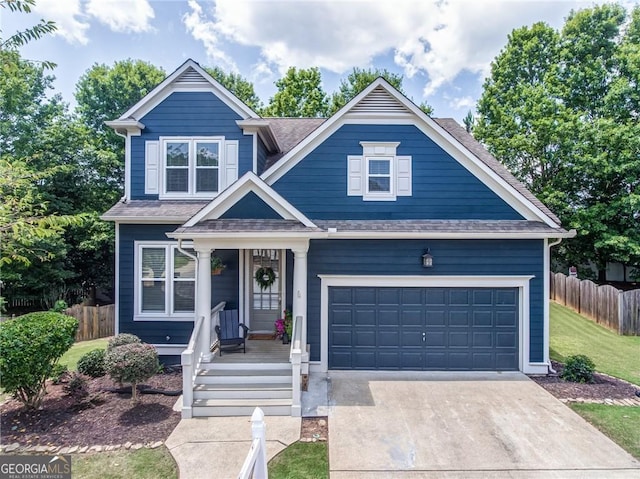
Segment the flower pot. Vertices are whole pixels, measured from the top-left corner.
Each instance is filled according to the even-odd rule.
[[[282,335],[282,340],[283,344],[290,344],[290,340],[289,336],[285,331]]]

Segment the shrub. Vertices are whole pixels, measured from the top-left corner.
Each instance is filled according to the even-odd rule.
[[[137,402],[137,384],[148,379],[158,372],[159,366],[158,354],[155,348],[151,345],[144,343],[132,343],[119,346],[107,351],[105,358],[105,367],[107,371],[112,378],[120,383],[130,383],[132,386],[132,401]]]
[[[53,367],[50,378],[54,384],[59,384],[67,376],[69,371],[67,365],[58,363],[56,363]]]
[[[591,359],[584,355],[575,355],[567,358],[567,360],[561,375],[562,378],[568,381],[582,383],[589,383],[593,382],[593,376],[595,368],[595,365]]]
[[[121,333],[114,337],[109,340],[107,348],[107,352],[117,347],[128,344],[137,343],[141,343],[140,338],[135,335],[127,333]]]
[[[64,313],[67,308],[68,310],[68,306],[65,300],[57,300],[54,305],[52,309],[49,311],[60,313]]]
[[[70,396],[77,402],[80,402],[89,395],[87,381],[86,377],[81,374],[75,371],[68,382],[64,387],[65,392]]]
[[[103,376],[106,374],[105,365],[105,357],[106,351],[103,349],[95,349],[86,353],[79,359],[77,367],[79,372],[90,377],[95,378]]]
[[[40,405],[46,391],[46,379],[51,377],[55,364],[66,351],[72,346],[78,326],[78,321],[71,317],[55,312],[38,312],[24,315],[14,319],[0,323],[0,381],[6,392],[13,395],[28,408],[36,408]]]

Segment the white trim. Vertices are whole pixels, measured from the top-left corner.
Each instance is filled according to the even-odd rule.
[[[218,219],[227,211],[250,192],[253,192],[282,217],[286,219],[296,220],[308,227],[315,227],[315,225],[303,214],[263,181],[258,176],[251,172],[247,172],[237,181],[230,187],[223,191],[212,201],[198,212],[183,225],[190,228],[205,219]]]
[[[246,262],[245,260],[246,250],[242,249],[238,249],[238,301],[239,319],[241,323],[248,325],[245,320],[246,319],[245,308],[248,298],[245,298],[245,272],[244,270]]]
[[[134,243],[134,275],[133,318],[134,322],[154,321],[193,322],[195,317],[195,309],[196,305],[194,297],[194,311],[173,313],[173,266],[174,250],[178,251],[178,243],[174,241],[140,241],[136,240]],[[140,273],[141,265],[141,250],[144,248],[155,248],[163,248],[165,251],[165,308],[164,312],[160,311],[146,312],[141,312],[141,278]],[[197,279],[194,275],[193,281],[196,288],[197,286]],[[183,243],[183,248],[191,246],[189,243]]]
[[[395,201],[396,197],[395,186],[396,182],[395,175],[395,155],[393,156],[364,156],[364,176],[365,178],[363,192],[363,201]],[[388,175],[384,175],[384,177],[388,176],[389,180],[389,191],[379,192],[371,192],[369,189],[369,180],[371,175],[370,170],[370,161],[384,161],[388,163],[389,167],[389,171]]]
[[[111,216],[101,215],[99,218],[105,221],[116,221],[125,224],[182,224],[190,218],[189,216]]]
[[[125,176],[124,181],[124,196],[126,200],[131,199],[131,137],[128,133],[125,137],[125,163],[124,174]]]
[[[278,251],[280,265],[279,270],[280,275],[279,279],[280,289],[279,296],[281,310],[287,307],[286,284],[286,279],[287,275],[286,268],[286,258],[287,248],[254,247],[256,248],[249,248],[239,251],[244,251],[244,265],[239,267],[241,274],[244,278],[245,291],[244,296],[243,306],[240,310],[240,314],[244,317],[245,324],[251,329],[251,323],[252,299],[251,295],[253,286],[253,273],[252,268],[253,264],[252,257],[252,249],[263,249],[261,250],[272,249]]]
[[[115,271],[114,288],[115,293],[114,310],[115,321],[114,330],[114,334],[118,335],[120,331],[120,319],[119,315],[120,307],[120,283],[119,279],[120,269],[120,230],[119,232],[120,224],[115,222],[115,262],[114,273]]]
[[[550,232],[486,232],[481,233],[471,232],[436,232],[427,230],[423,231],[405,232],[381,231],[343,231],[338,229],[334,232],[327,232],[327,239],[538,239],[562,237],[571,237],[572,233]]]
[[[519,292],[519,370],[525,373],[530,373],[538,369],[535,363],[529,363],[530,353],[529,341],[530,335],[530,305],[529,301],[530,289],[529,281],[535,277],[530,275],[520,276],[394,276],[318,275],[321,280],[321,330],[320,347],[321,353],[320,370],[324,372],[328,371],[328,312],[329,288],[338,286],[353,287],[490,287],[501,287],[518,288]]]
[[[527,219],[542,221],[554,228],[559,228],[559,225],[479,159],[432,119],[383,79],[378,78],[331,117],[311,133],[261,176],[269,185],[273,184],[344,124],[352,123],[363,124],[409,124],[417,127],[506,202]],[[414,118],[398,118],[398,115],[375,115],[370,119],[364,118],[350,119],[345,117],[348,111],[372,91],[380,86],[386,90],[414,114]]]
[[[241,101],[212,77],[192,59],[188,59],[163,81],[137,103],[119,117],[118,122],[121,122],[131,118],[141,118],[158,104],[175,91],[210,91],[215,95],[224,103],[237,113],[244,119],[251,117],[258,117],[259,115]],[[202,87],[188,88],[184,86],[177,87],[172,83],[176,80],[189,68],[193,68],[198,73],[211,85],[209,88],[203,89]]]
[[[258,176],[258,139],[256,131],[251,133],[252,137],[252,147],[253,151],[252,158],[253,161],[252,166],[252,172]]]
[[[244,287],[244,296],[241,304],[241,308],[245,323],[250,329],[250,316],[251,286],[250,281],[252,281],[252,277],[250,269],[251,267],[251,248],[244,248],[244,262],[243,269],[240,270]]]
[[[187,344],[152,344],[157,350],[159,355],[162,356],[169,355],[173,355],[180,356],[181,354],[188,346]]]
[[[550,294],[550,250],[548,238],[543,239],[543,318],[543,362],[550,366],[549,348],[550,332],[549,300]]]

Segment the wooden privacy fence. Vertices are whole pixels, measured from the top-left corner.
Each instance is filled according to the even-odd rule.
[[[640,335],[640,289],[628,291],[622,291],[608,285],[599,286],[588,280],[580,280],[574,277],[568,277],[562,273],[552,273],[550,279],[550,298],[561,304],[570,308],[582,315],[622,335]]]
[[[101,338],[111,336],[115,334],[115,305],[95,306],[85,306],[78,304],[67,309],[65,313],[75,318],[80,322],[76,336],[76,341],[82,341]]]

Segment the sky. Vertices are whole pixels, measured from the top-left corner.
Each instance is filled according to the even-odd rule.
[[[265,104],[276,91],[274,83],[291,65],[300,68],[319,67],[325,91],[332,92],[353,68],[380,68],[404,75],[403,89],[416,104],[427,101],[434,109],[434,117],[452,117],[460,122],[469,110],[473,111],[493,59],[507,43],[508,34],[516,28],[542,21],[560,29],[571,9],[587,8],[604,1],[560,0],[327,0],[322,1],[292,0],[37,0],[32,14],[12,13],[0,8],[2,38],[44,19],[56,21],[58,32],[27,44],[21,51],[24,58],[56,62],[54,89],[73,107],[75,86],[79,78],[95,64],[113,65],[115,61],[131,58],[143,60],[163,68],[168,75],[190,57],[203,66],[218,66],[226,71],[238,73],[253,82],[258,95]],[[630,10],[639,0],[622,0],[621,4]]]

